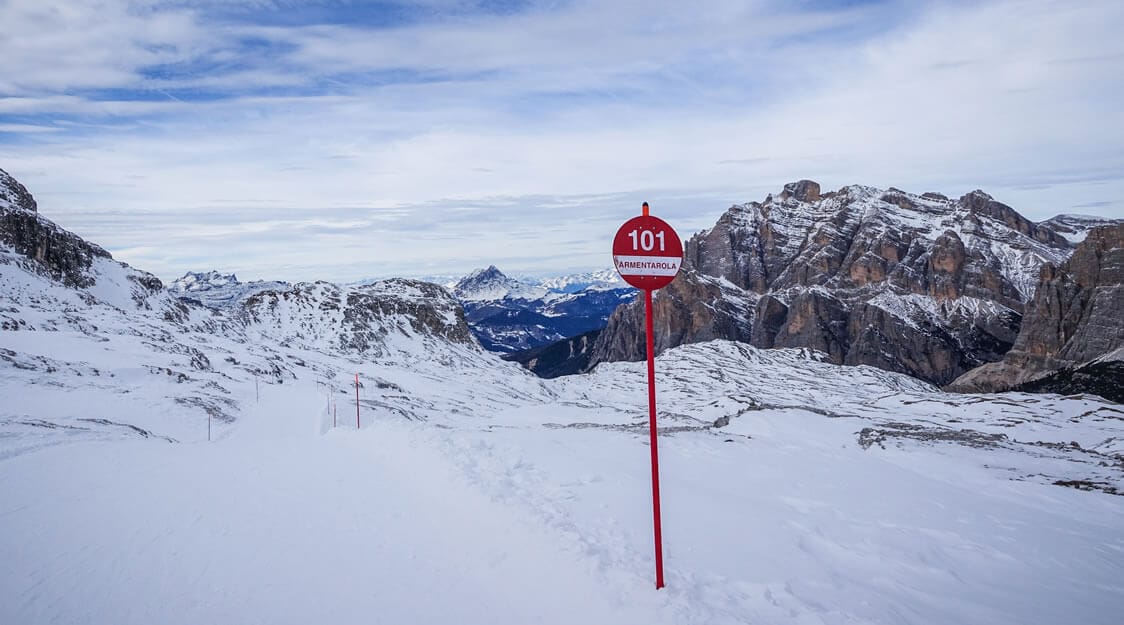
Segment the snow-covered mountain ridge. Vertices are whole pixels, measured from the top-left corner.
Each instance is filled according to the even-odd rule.
[[[604,271],[527,281],[510,278],[494,266],[472,272],[450,287],[465,309],[466,318],[476,337],[486,349],[503,353],[511,353],[535,348],[603,328],[609,316],[619,305],[635,298],[636,291],[618,279],[614,280]]]
[[[222,308],[236,306],[253,294],[266,290],[283,290],[291,287],[289,283],[277,281],[252,281],[244,284],[238,280],[235,274],[224,274],[213,270],[208,272],[189,272],[166,287],[177,298],[189,298],[212,308]]]
[[[508,353],[539,346],[604,327],[610,313],[620,304],[633,298],[635,291],[625,285],[612,270],[607,270],[543,278],[512,279],[492,265],[444,285],[464,307],[470,329],[485,348],[502,353]],[[275,281],[240,282],[235,274],[224,274],[214,270],[206,272],[189,272],[167,286],[168,292],[179,299],[222,310],[238,308],[261,292],[284,292],[295,288],[291,283]],[[346,290],[380,284],[387,281],[371,279],[337,287]]]
[[[455,283],[452,288],[453,293],[461,302],[484,302],[508,299],[519,300],[534,300],[546,298],[552,292],[547,288],[531,284],[508,277],[493,265],[483,269],[477,269]]]
[[[713,227],[687,240],[683,273],[657,297],[658,314],[668,321],[657,331],[656,350],[694,341],[727,338],[763,347],[810,347],[828,353],[836,363],[873,365],[945,384],[978,365],[999,360],[1015,341],[1026,303],[1032,298],[1041,267],[1059,264],[1073,253],[1074,243],[1051,228],[1068,224],[1070,238],[1077,239],[1091,222],[1061,218],[1035,224],[980,190],[953,200],[936,193],[915,194],[892,188],[887,190],[855,185],[822,194],[819,185],[808,180],[787,184],[782,192],[758,202],[732,206]],[[644,357],[643,312],[635,303],[615,313],[594,347],[591,363]]]

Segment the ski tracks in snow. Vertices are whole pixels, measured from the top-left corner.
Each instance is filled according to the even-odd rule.
[[[419,433],[428,445],[435,445],[444,457],[471,486],[536,526],[545,528],[552,549],[576,562],[582,569],[578,573],[595,582],[605,595],[621,602],[658,606],[662,620],[649,622],[740,624],[750,615],[765,622],[824,623],[822,619],[809,613],[809,606],[782,585],[751,583],[714,574],[666,569],[668,587],[655,591],[649,485],[643,465],[640,472],[645,479],[630,485],[639,497],[628,502],[598,497],[609,490],[597,488],[605,481],[628,479],[580,470],[574,475],[546,470],[527,457],[543,449],[527,449],[496,434],[503,431],[431,430]],[[546,446],[558,446],[568,462],[563,471],[581,465],[582,441],[565,441],[572,431],[545,429],[539,438],[561,437]],[[834,622],[859,622],[838,613]],[[647,455],[646,445],[638,445],[641,460]],[[706,454],[705,444],[694,451]],[[664,565],[675,565],[670,559]]]

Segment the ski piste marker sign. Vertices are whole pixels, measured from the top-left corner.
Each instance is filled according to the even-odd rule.
[[[658,433],[656,423],[656,395],[654,357],[653,291],[670,284],[679,272],[682,263],[683,251],[679,237],[667,223],[649,214],[649,206],[646,201],[642,207],[642,215],[628,220],[618,231],[614,239],[612,251],[616,270],[629,285],[644,290],[649,410],[649,424],[652,484],[653,520],[655,560],[655,581],[657,590],[664,587],[658,456]]]
[[[681,241],[671,226],[659,218],[650,216],[645,207],[645,213],[626,222],[618,231],[614,239],[612,251],[615,267],[624,281],[634,287],[647,291],[656,290],[668,285],[678,273],[682,264],[683,250]]]

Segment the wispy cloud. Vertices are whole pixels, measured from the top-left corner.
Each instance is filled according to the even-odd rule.
[[[680,219],[685,234],[709,224],[731,203],[758,199],[788,181],[809,176],[829,187],[859,183],[959,194],[980,187],[1037,219],[1124,193],[1124,86],[1108,77],[1124,74],[1124,46],[1114,29],[1124,18],[1119,2],[998,1],[978,3],[713,1],[700,4],[620,0],[556,2],[162,2],[9,0],[0,14],[0,165],[28,184],[46,214],[164,277],[214,265],[282,278],[281,267],[305,277],[344,279],[387,273],[455,273],[490,261],[519,270],[603,266],[611,231],[645,199]],[[1124,205],[1114,202],[1084,208],[1124,216]]]

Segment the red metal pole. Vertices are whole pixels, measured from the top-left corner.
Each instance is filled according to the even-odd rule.
[[[659,477],[657,428],[656,423],[656,401],[654,355],[654,338],[652,293],[651,289],[645,289],[645,297],[647,364],[649,400],[650,446],[651,456],[654,530],[656,579],[656,589],[664,587]]]
[[[357,373],[355,375],[356,399],[356,409],[357,429],[360,429],[360,418],[359,395],[359,377]]]

